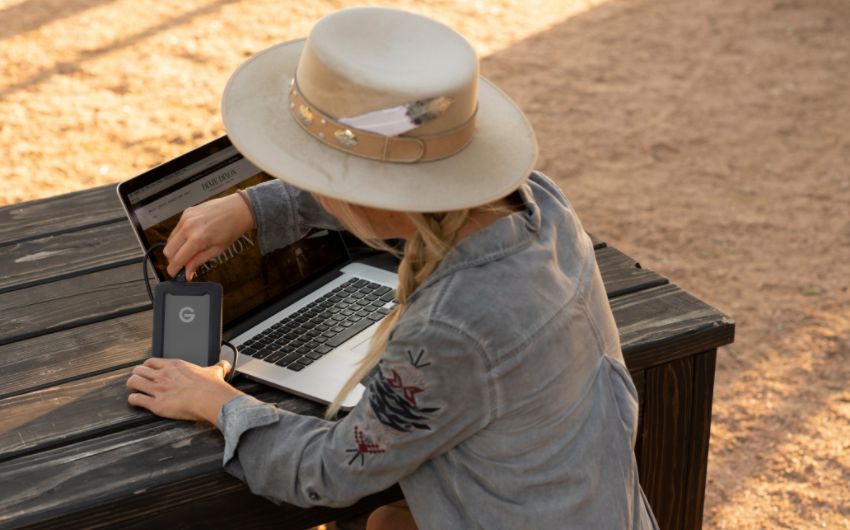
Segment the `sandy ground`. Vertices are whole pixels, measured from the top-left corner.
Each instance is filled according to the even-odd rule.
[[[482,71],[521,104],[537,130],[542,150],[538,166],[564,187],[589,230],[738,320],[737,343],[719,351],[704,527],[709,528],[850,528],[850,141],[850,3],[845,0],[605,0],[447,1],[389,2],[439,18],[470,37],[482,57]],[[317,17],[351,2],[200,0],[0,0],[0,178],[4,182],[1,205],[122,180],[223,133],[217,103],[228,74],[246,57],[278,41],[303,36]]]

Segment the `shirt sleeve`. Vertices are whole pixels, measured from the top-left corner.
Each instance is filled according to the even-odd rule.
[[[248,396],[234,397],[223,406],[219,416],[219,427],[225,438],[224,469],[246,483],[252,492],[278,503],[285,502],[304,507],[315,505],[346,506],[369,494],[384,490],[412,473],[426,461],[449,450],[480,430],[489,422],[492,399],[488,371],[483,352],[476,342],[449,324],[423,320],[405,323],[403,318],[395,330],[378,367],[367,379],[363,397],[347,416],[336,422],[287,412]]]
[[[280,180],[276,179],[246,189],[256,222],[261,254],[265,254],[293,243],[304,237],[311,228],[342,230],[342,225],[319,204],[310,193],[299,189]]]

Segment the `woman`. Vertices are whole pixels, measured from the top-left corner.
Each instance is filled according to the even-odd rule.
[[[530,171],[536,155],[535,136],[520,110],[503,94],[479,76],[476,54],[463,38],[442,24],[401,10],[356,7],[320,19],[306,41],[284,43],[259,54],[237,69],[225,90],[222,115],[231,140],[246,157],[278,180],[187,210],[165,247],[171,274],[185,265],[189,274],[253,226],[257,228],[263,253],[294,241],[312,226],[344,226],[374,246],[389,238],[405,240],[395,307],[373,337],[366,360],[328,411],[331,418],[348,391],[361,379],[367,388],[359,404],[340,421],[299,416],[262,403],[224,383],[227,363],[205,369],[173,360],[149,359],[128,379],[129,402],[167,417],[211,422],[225,437],[224,467],[261,496],[298,505],[346,505],[398,482],[408,504],[385,507],[370,517],[369,528],[657,528],[639,484],[633,450],[637,421],[636,392],[621,357],[617,332],[589,240],[565,197],[547,177]]]

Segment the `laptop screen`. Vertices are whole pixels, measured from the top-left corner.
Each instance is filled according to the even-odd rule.
[[[273,179],[242,156],[224,136],[119,185],[119,194],[145,250],[158,242],[166,240],[186,208]],[[210,281],[220,283],[223,288],[223,324],[225,328],[264,308],[283,295],[347,260],[348,254],[339,232],[315,230],[298,242],[261,256],[256,230],[252,230],[241,237],[219,256],[208,261],[198,268],[195,281]],[[159,280],[169,279],[166,269],[166,262],[159,249],[150,255]]]

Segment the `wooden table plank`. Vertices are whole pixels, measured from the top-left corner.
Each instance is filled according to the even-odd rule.
[[[618,327],[625,360],[630,370],[637,371],[731,343],[734,339],[734,321],[716,309],[695,298],[672,283],[615,298],[610,303]]]
[[[640,460],[642,469],[641,484],[661,529],[678,529],[683,528],[688,492],[682,491],[688,480],[690,464],[689,460],[694,408],[693,383],[693,357],[683,357],[646,371],[643,425],[645,435],[642,439]]]
[[[152,313],[147,311],[41,336],[0,346],[0,398],[4,398],[135,364],[142,361],[150,356],[152,329]]]
[[[5,462],[0,469],[0,526],[18,526],[72,513],[83,508],[95,506],[103,510],[104,516],[111,511],[110,504],[118,499],[140,495],[145,491],[183,480],[221,472],[222,437],[212,426],[168,420],[155,420],[154,422],[28,455]],[[315,413],[318,406],[305,400],[286,397],[287,409],[299,413]],[[281,393],[271,390],[258,395],[259,399],[273,402]],[[176,492],[179,502],[191,502],[193,497]],[[148,510],[154,512],[158,507],[148,505]]]
[[[141,261],[142,253],[128,222],[122,221],[55,235],[50,235],[0,247],[0,262],[4,266],[0,277],[0,293],[86,273],[120,266]]]
[[[221,465],[221,437],[209,426],[184,422],[176,425],[170,421],[163,420],[142,427],[126,430],[27,456],[5,463],[0,470],[0,527],[28,524],[96,505],[107,505],[117,498],[148,488],[218,470]],[[164,461],[172,464],[163,467]]]
[[[0,246],[48,235],[55,235],[62,232],[73,231],[85,227],[107,223],[126,218],[116,194],[116,184],[110,184],[100,187],[23,203],[0,207]]]
[[[279,530],[283,528],[294,528],[309,529],[324,523],[367,514],[384,505],[403,500],[402,490],[397,486],[361,499],[353,506],[342,508],[315,507],[301,508],[286,504],[276,506],[266,499],[253,494],[243,485],[225,473],[218,473],[207,478],[186,481],[184,486],[180,483],[167,487],[172,491],[184,494],[185,486],[193,486],[197,489],[201,488],[210,493],[205,497],[193,493],[193,503],[179,505],[167,502],[169,497],[160,493],[162,499],[145,500],[146,504],[151,504],[162,507],[142,518],[135,516],[137,523],[130,525],[120,524],[121,530],[149,530],[153,528],[169,528],[231,530]],[[213,481],[226,484],[237,483],[229,495],[223,496]],[[118,503],[110,513],[126,511],[124,503]],[[92,527],[82,523],[78,528],[88,530]],[[136,506],[145,507],[140,500],[133,500]],[[221,510],[231,506],[238,506],[239,510]],[[91,521],[103,521],[103,514]]]
[[[43,389],[0,400],[0,462],[67,444],[81,441],[103,433],[125,429],[160,420],[156,416],[144,409],[129,406],[126,401],[129,392],[125,385],[133,367],[125,367],[114,371],[57,385]],[[249,394],[263,394],[266,400],[278,403],[284,408],[308,412],[317,416],[323,414],[324,406],[312,403],[290,403],[295,397],[244,378],[237,378],[236,387]]]
[[[404,499],[402,493],[397,486],[359,500],[356,504],[345,508],[332,508],[322,507],[302,508],[285,504],[278,506],[263,497],[252,494],[242,483],[221,471],[146,490],[137,495],[120,498],[109,504],[108,509],[96,506],[56,519],[28,525],[21,530],[87,530],[107,528],[126,530],[173,529],[182,530],[279,530],[283,528],[308,529],[327,522],[368,513],[381,506]]]
[[[700,528],[702,524],[702,517],[704,506],[711,419],[716,361],[716,348],[694,356],[693,409],[693,422],[692,431],[693,435],[689,437],[690,454],[688,460],[690,467],[685,488],[687,495],[687,504],[683,528]]]
[[[595,251],[596,258],[609,300],[626,294],[670,283],[667,279],[655,272],[641,267],[638,263],[615,248],[606,246]]]
[[[701,528],[705,488],[716,349],[677,359],[646,370],[641,403],[641,424],[639,442],[636,448],[642,486],[662,529],[696,529]]]
[[[98,376],[87,378],[0,400],[0,463],[37,450],[45,450],[68,442],[91,437],[118,427],[126,428],[141,423],[149,423],[149,415],[126,404],[127,391],[125,383],[132,369],[128,367]],[[121,401],[125,401],[124,406],[120,406]]]
[[[0,294],[0,345],[150,309],[151,305],[142,277],[142,267],[137,263],[122,266],[45,283]]]

